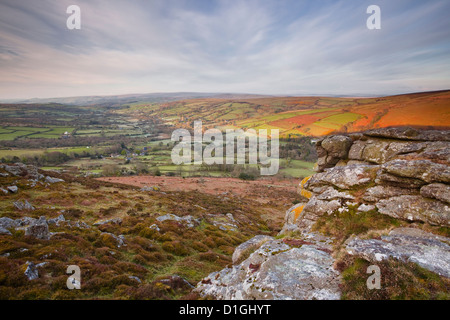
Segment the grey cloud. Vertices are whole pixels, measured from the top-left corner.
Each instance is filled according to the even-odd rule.
[[[424,1],[377,1],[382,9],[382,30],[368,31],[364,24],[368,16],[364,11],[372,1],[282,1],[249,0],[232,2],[223,0],[205,2],[199,1],[71,1],[7,1],[0,3],[0,98],[43,96],[98,94],[163,91],[226,91],[283,94],[358,94],[386,94],[417,90],[421,88],[444,89],[450,86],[449,66],[450,62],[450,21],[446,16],[450,9],[450,3],[444,0]],[[82,30],[70,31],[65,26],[67,5],[77,3],[82,9]]]

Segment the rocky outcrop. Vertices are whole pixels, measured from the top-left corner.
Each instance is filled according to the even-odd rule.
[[[122,219],[120,218],[110,218],[112,219],[101,220],[95,221],[93,225],[95,226],[99,226],[107,224],[119,224],[119,226],[122,222]]]
[[[45,175],[41,172],[47,173],[45,171],[41,170],[35,166],[31,165],[26,165],[22,163],[16,163],[12,165],[4,164],[0,164],[0,170],[4,172],[0,172],[0,177],[13,177],[24,178],[28,180],[24,185],[32,188],[39,184],[45,186],[61,182],[66,182],[62,179]],[[6,194],[11,193],[19,193],[19,187],[15,185],[11,185],[4,188],[0,188],[0,192],[1,191]]]
[[[41,217],[41,218],[34,221],[25,229],[25,234],[26,236],[30,236],[35,238],[45,240],[49,240],[51,235],[49,231],[48,225],[46,220],[45,217]]]
[[[49,231],[49,225],[55,225],[59,227],[87,229],[91,227],[83,221],[74,221],[66,220],[62,213],[58,217],[49,219],[47,220],[45,216],[42,216],[38,219],[26,216],[15,220],[8,217],[0,217],[0,234],[12,235],[11,230],[25,230],[25,235],[33,237],[38,239],[49,240],[55,233]]]
[[[290,208],[286,213],[284,225],[279,235],[285,239],[277,239],[266,236],[257,236],[237,247],[233,255],[233,266],[211,274],[200,282],[194,290],[204,297],[211,296],[217,299],[340,299],[340,274],[332,267],[335,263],[332,252],[331,239],[312,231],[317,220],[324,215],[337,214],[351,210],[356,214],[370,213],[387,215],[400,220],[421,222],[444,227],[450,226],[450,182],[449,178],[450,148],[450,131],[422,130],[408,128],[386,128],[361,133],[326,137],[316,143],[319,159],[317,169],[318,173],[301,181],[299,188],[300,195],[306,200]],[[374,262],[392,258],[415,263],[442,276],[450,277],[450,239],[412,228],[398,228],[378,239],[363,239],[353,236],[341,245],[350,254],[357,255]]]
[[[28,177],[29,179],[40,180],[44,179],[44,175],[40,173],[37,167],[31,165],[27,165],[20,163],[15,163],[14,165],[0,164],[0,169],[4,169],[6,172],[12,176],[21,177]]]
[[[310,201],[305,204],[301,214],[297,213],[295,222],[299,230],[309,231],[311,227],[320,216],[334,212],[339,208],[344,208],[349,205],[356,206],[357,211],[364,212],[372,210],[400,219],[411,221],[420,221],[435,225],[450,226],[450,184],[450,131],[418,130],[410,128],[385,128],[354,134],[327,137],[317,142],[317,146],[319,157],[317,173],[300,184],[301,195],[309,194]]]
[[[238,222],[236,221],[231,213],[228,213],[224,215],[220,214],[207,214],[205,217],[207,222],[212,224],[212,225],[216,226],[220,229],[226,231],[237,231],[238,229]]]
[[[28,280],[30,281],[39,278],[39,273],[37,267],[33,262],[27,261],[26,264],[26,268],[24,273]]]
[[[13,202],[13,204],[17,209],[21,211],[24,210],[35,210],[35,208],[27,201],[29,200],[24,200],[26,201],[17,201]]]
[[[400,196],[396,196],[380,200],[376,203],[376,207],[379,213],[388,215],[395,218],[412,221],[424,221],[434,225],[448,226],[450,219],[450,208],[447,203],[432,199],[423,197],[419,195],[404,195]]]

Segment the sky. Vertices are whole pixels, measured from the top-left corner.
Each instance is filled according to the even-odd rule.
[[[100,0],[91,1],[71,0],[46,1],[0,0],[0,99],[15,99],[164,92],[207,92],[288,95],[353,95],[376,96],[433,90],[450,89],[450,0],[373,0],[311,1],[295,0]],[[381,8],[381,29],[368,30],[366,22],[370,15],[366,11],[368,6],[375,4]],[[65,12],[70,5],[78,5],[81,11],[81,29],[67,29],[66,21],[71,15]]]

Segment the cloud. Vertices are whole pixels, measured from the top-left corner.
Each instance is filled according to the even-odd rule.
[[[226,0],[206,1],[201,0],[121,1],[7,1],[0,3],[0,98],[18,98],[176,91],[245,92],[279,94],[383,94],[450,88],[450,50],[449,37],[450,23],[446,15],[450,8],[448,1],[378,1],[382,11],[382,29],[373,31],[366,29],[368,1],[290,1],[250,0],[231,2]],[[67,30],[65,9],[72,3],[81,7],[82,30]]]

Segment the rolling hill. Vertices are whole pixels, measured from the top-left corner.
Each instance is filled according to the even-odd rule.
[[[168,124],[178,127],[191,128],[194,120],[202,120],[205,127],[256,129],[279,129],[282,136],[299,135],[321,136],[336,132],[356,132],[374,128],[396,126],[430,127],[443,128],[450,127],[450,90],[432,92],[416,93],[382,97],[366,98],[302,97],[263,97],[239,99],[221,98],[208,98],[190,99],[159,103],[140,102],[128,104],[127,108],[115,111],[118,113],[130,115],[138,120],[142,121],[149,117],[159,117]]]

